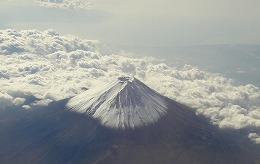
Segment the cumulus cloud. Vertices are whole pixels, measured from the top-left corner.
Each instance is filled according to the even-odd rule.
[[[27,99],[23,98],[18,97],[13,100],[14,105],[20,106],[23,105],[26,100]]]
[[[79,49],[86,51],[92,51],[98,47],[98,42],[96,41],[82,40],[74,36],[61,36],[55,31],[51,29],[42,32],[35,30],[28,30],[18,31],[12,29],[0,30],[0,54],[9,55],[15,53],[23,54],[26,52],[35,54],[36,55],[43,55],[53,53],[58,51],[71,52]],[[27,56],[19,56],[22,58],[30,60],[32,58],[31,55],[24,54]]]
[[[260,144],[260,135],[256,133],[251,133],[248,135],[249,139],[250,139],[254,142],[258,144]]]
[[[13,102],[12,104],[13,97],[12,97],[9,95],[5,93],[0,93],[0,103],[1,107],[0,108],[4,108],[10,106],[12,106]]]
[[[27,110],[31,109],[31,106],[27,105],[23,105],[22,108]]]
[[[0,33],[0,83],[1,87],[0,96],[0,103],[2,107],[16,105],[21,106],[25,109],[29,109],[34,106],[41,105],[46,105],[52,101],[68,98],[96,85],[103,85],[122,75],[134,75],[160,93],[179,102],[183,103],[194,108],[198,114],[202,114],[209,118],[215,124],[222,128],[231,128],[238,129],[251,127],[256,128],[260,128],[260,89],[252,84],[238,86],[231,80],[218,74],[214,74],[199,70],[198,68],[187,65],[180,69],[173,68],[156,59],[148,58],[138,58],[113,54],[109,55],[102,55],[99,49],[100,45],[98,41],[80,39],[74,36],[61,36],[54,30],[39,31],[35,30],[18,31],[14,30],[2,30]],[[26,104],[27,100],[31,95],[39,100],[32,103]],[[259,140],[252,134],[247,137],[253,140]]]
[[[87,0],[35,0],[40,6],[49,8],[53,8],[70,9],[88,9],[92,8],[93,4],[93,1]]]

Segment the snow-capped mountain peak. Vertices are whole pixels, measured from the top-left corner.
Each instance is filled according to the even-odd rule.
[[[105,126],[113,128],[118,128],[122,129],[129,128],[134,128],[147,125],[152,123],[156,123],[160,118],[166,114],[167,108],[167,104],[164,96],[162,96],[158,93],[147,86],[136,78],[126,77],[119,77],[118,79],[101,89],[95,90],[89,90],[70,99],[67,105],[68,108],[74,111],[85,114],[97,119]]]

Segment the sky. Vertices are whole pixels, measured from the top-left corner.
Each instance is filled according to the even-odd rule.
[[[86,3],[91,3],[91,5],[81,6],[77,8],[77,5],[68,8],[60,7],[51,8],[50,5],[46,7],[40,7],[39,2],[31,0],[22,0],[20,1],[10,0],[1,1],[1,9],[0,13],[1,17],[0,24],[0,28],[33,29],[39,29],[44,30],[52,28],[63,34],[72,34],[86,38],[90,38],[97,39],[105,43],[115,45],[119,45],[164,46],[202,45],[213,44],[260,44],[260,36],[255,34],[260,33],[260,13],[259,9],[260,5],[260,1],[254,0],[247,1],[241,0],[222,0],[218,1],[198,0],[184,1],[176,0],[150,0],[128,1],[113,0],[107,1],[103,0],[83,1]]]
[[[188,1],[166,0],[158,1],[152,0],[126,1],[112,0],[108,1],[100,0],[85,1],[81,0],[5,0],[0,2],[0,91],[0,109],[17,106],[27,111],[37,106],[45,106],[51,102],[74,96],[82,92],[82,88],[90,88],[96,85],[104,85],[120,76],[135,76],[149,86],[163,95],[194,108],[198,114],[202,114],[210,119],[212,123],[222,128],[229,128],[236,129],[249,128],[248,137],[254,142],[260,144],[260,92],[259,85],[251,84],[249,80],[241,84],[236,82],[229,76],[225,76],[219,72],[210,72],[199,69],[206,63],[217,63],[214,58],[220,54],[225,54],[221,59],[226,61],[218,63],[217,67],[223,67],[225,71],[230,65],[235,65],[235,71],[241,73],[248,73],[246,68],[253,70],[253,76],[259,69],[259,46],[248,49],[234,46],[228,47],[185,48],[185,46],[198,45],[227,44],[252,44],[256,45],[260,43],[260,11],[260,1],[224,0],[216,1],[200,0]],[[150,56],[139,56],[125,51],[111,52],[110,49],[119,45],[136,49],[141,46],[153,48],[157,54],[154,58]],[[189,52],[181,59],[174,55],[163,61],[164,47],[173,47],[182,45],[185,49],[175,49],[177,53],[182,52]],[[187,65],[196,53],[198,67],[193,65]],[[179,62],[184,61],[180,67],[168,64],[167,60]],[[258,74],[256,84],[260,81]],[[31,103],[32,97],[37,98]]]

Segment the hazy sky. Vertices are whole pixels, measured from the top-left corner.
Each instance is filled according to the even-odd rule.
[[[20,0],[18,3],[13,0],[5,0],[0,2],[0,28],[30,29],[34,28],[43,30],[52,28],[64,34],[73,34],[84,38],[97,39],[103,42],[113,44],[139,45],[158,46],[187,45],[216,44],[233,44],[237,43],[260,44],[260,39],[260,4],[260,0],[251,0],[247,1],[243,0],[188,0],[140,0],[136,1],[118,0],[95,0],[92,10],[62,9],[52,9],[39,7],[31,0]]]

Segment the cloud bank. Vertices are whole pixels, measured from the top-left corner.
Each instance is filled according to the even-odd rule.
[[[35,0],[40,6],[49,8],[53,8],[68,9],[88,9],[92,8],[93,4],[93,2],[92,1],[84,0]]]
[[[187,65],[181,69],[177,69],[169,66],[159,60],[151,58],[137,58],[129,56],[117,55],[113,54],[109,55],[102,55],[99,42],[94,40],[86,40],[78,38],[74,36],[62,36],[54,30],[39,31],[35,30],[30,30],[18,31],[9,29],[0,31],[0,83],[1,87],[0,96],[1,109],[10,106],[20,106],[25,109],[29,109],[35,106],[39,106],[46,105],[52,101],[60,100],[71,97],[95,85],[103,85],[122,75],[134,75],[154,89],[164,95],[194,108],[197,113],[204,115],[221,128],[227,128],[238,129],[245,128],[260,129],[260,89],[251,84],[238,86],[231,80],[220,75],[202,71],[195,67]],[[259,144],[259,134],[252,132],[247,136],[253,141]],[[32,97],[36,98],[32,102]]]

